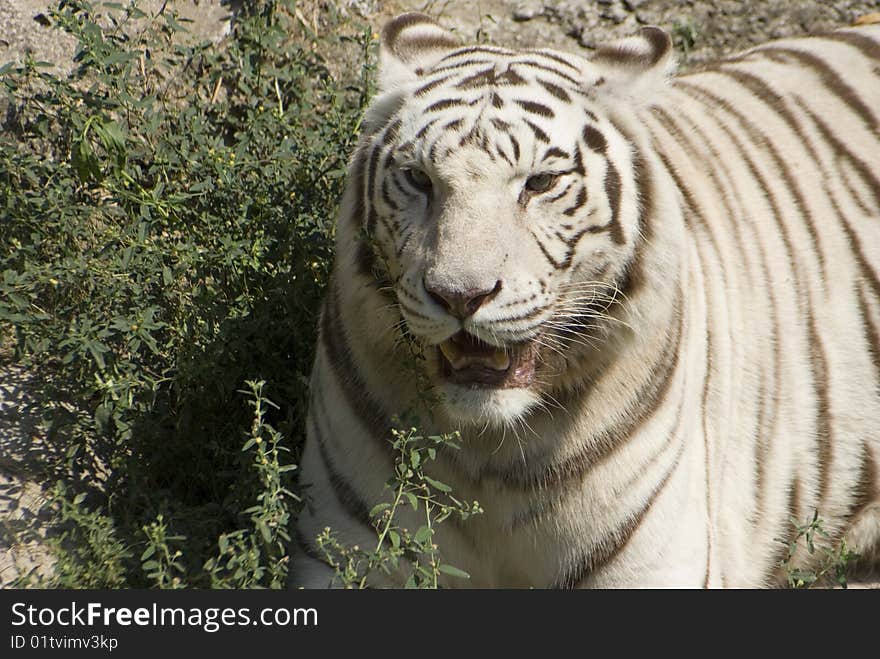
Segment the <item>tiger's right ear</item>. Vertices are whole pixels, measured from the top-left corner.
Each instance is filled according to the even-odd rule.
[[[451,33],[442,27],[432,18],[424,14],[412,12],[399,15],[387,23],[382,30],[379,58],[379,89],[385,92],[400,85],[417,79],[423,71],[429,68],[442,58],[447,52],[461,46]]]

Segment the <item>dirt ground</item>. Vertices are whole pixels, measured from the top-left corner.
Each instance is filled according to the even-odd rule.
[[[537,0],[436,0],[379,2],[374,0],[346,0],[335,5],[366,19],[378,30],[387,18],[404,11],[422,11],[438,17],[441,23],[460,34],[463,42],[479,40],[510,46],[546,46],[585,54],[607,40],[631,34],[643,25],[657,25],[668,30],[686,51],[679,59],[682,71],[721,56],[779,37],[824,31],[851,24],[858,18],[880,10],[879,0],[864,2],[844,0],[770,0],[746,3],[736,0],[603,0],[559,1]],[[37,475],[41,451],[47,448],[40,435],[38,420],[28,415],[28,383],[36,374],[23,373],[0,351],[0,587],[7,585],[23,571],[34,566],[47,567],[48,556],[42,542],[46,519],[38,512],[44,496]],[[62,70],[70,67],[75,45],[71,39],[48,27],[50,0],[0,0],[0,65],[30,53],[35,59],[53,62]],[[229,30],[236,3],[249,0],[168,0],[167,5],[189,20],[193,39],[222,40]],[[154,12],[165,4],[162,0],[146,0],[141,5]],[[305,10],[316,2],[297,3]]]
[[[343,0],[335,5],[369,20],[378,30],[387,18],[404,11],[422,11],[437,17],[446,26],[460,33],[463,41],[481,39],[509,46],[544,46],[584,53],[605,41],[630,34],[643,25],[657,25],[670,31],[679,42],[694,41],[682,64],[685,69],[729,53],[779,37],[823,31],[850,24],[860,17],[880,10],[880,1],[830,0],[765,0],[757,2],[729,0],[394,0],[387,2],[373,0]],[[48,7],[53,4],[50,0],[0,0],[0,63],[19,58],[28,50],[38,59],[64,64],[73,53],[73,41],[48,28]],[[188,24],[194,38],[221,39],[226,33],[236,5],[249,0],[168,0],[167,6],[193,22]],[[165,2],[161,0],[143,0],[141,4],[147,10],[157,11]],[[316,2],[297,3],[304,8],[321,4]]]

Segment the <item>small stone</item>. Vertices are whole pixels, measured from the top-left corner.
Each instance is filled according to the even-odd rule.
[[[628,16],[627,12],[619,5],[615,5],[608,11],[607,15],[615,24],[619,24],[623,22]]]
[[[597,46],[597,42],[595,37],[588,30],[584,30],[580,32],[577,38],[579,44],[583,47],[587,49],[595,49]]]
[[[513,20],[517,22],[526,22],[544,14],[544,8],[541,2],[526,2],[518,5],[513,12]]]
[[[623,0],[624,6],[631,11],[634,11],[639,8],[647,2],[647,0]]]

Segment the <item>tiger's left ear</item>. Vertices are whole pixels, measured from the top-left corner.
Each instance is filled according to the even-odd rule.
[[[432,18],[424,14],[412,12],[399,15],[387,23],[382,30],[379,58],[379,88],[383,91],[387,91],[402,84],[415,80],[420,76],[422,71],[431,67],[449,51],[461,46],[449,31],[442,27]]]
[[[640,104],[649,102],[653,95],[663,87],[676,68],[671,39],[667,32],[657,27],[643,27],[636,35],[622,39],[600,47],[597,52],[589,61],[593,65],[587,73],[594,74],[595,78],[584,81],[600,97],[607,93],[612,95],[617,99],[623,99]]]

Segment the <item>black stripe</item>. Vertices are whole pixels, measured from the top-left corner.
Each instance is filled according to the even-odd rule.
[[[376,179],[380,153],[385,148],[396,138],[401,122],[398,118],[388,123],[379,143],[374,143],[370,156],[367,174],[367,179],[365,195],[365,205],[367,213],[367,222],[366,229],[368,236],[373,236],[377,219],[377,215],[373,207],[373,203],[376,186]]]
[[[441,66],[432,67],[431,72],[436,73],[464,68],[470,66],[485,64],[492,64],[491,60],[481,59],[471,59],[460,62]]]
[[[877,461],[868,442],[864,441],[862,448],[862,459],[859,471],[859,477],[853,491],[854,500],[850,510],[850,518],[869,505],[880,500],[880,491],[878,491],[878,479],[880,475]]]
[[[724,206],[725,216],[733,220],[735,240],[742,256],[746,255],[740,234],[738,225],[726,189],[722,186],[712,165],[716,163],[723,168],[723,160],[714,148],[711,141],[698,125],[683,112],[679,112],[676,117],[688,123],[687,133],[700,137],[704,145],[712,155],[713,161],[703,168],[708,174]],[[652,113],[664,129],[687,155],[692,161],[699,162],[704,160],[704,156],[670,115],[660,107],[656,106],[651,108]],[[697,209],[698,204],[691,192],[678,177],[674,177],[693,212],[692,217],[699,221],[706,234],[719,262],[724,263],[715,230],[702,211]],[[667,162],[667,168],[672,167]],[[708,209],[710,213],[714,209]]]
[[[698,225],[703,229],[712,249],[720,260],[720,252],[717,239],[711,229],[711,225],[707,220],[700,205],[678,171],[669,159],[658,148],[658,155],[669,175],[681,193],[685,205],[683,216],[686,224],[693,229]],[[676,141],[687,154],[687,146],[678,140],[680,133],[675,125],[666,126],[660,118],[662,115],[659,108],[654,107],[652,111],[672,139]]]
[[[349,515],[361,523],[372,531],[373,527],[369,515],[370,508],[341,473],[337,470],[329,451],[327,440],[321,428],[323,419],[326,423],[327,417],[326,410],[323,406],[322,396],[318,395],[312,398],[310,409],[310,421],[319,452],[335,497],[341,508]]]
[[[512,134],[507,137],[509,137],[513,151],[514,159],[515,162],[518,162],[520,158],[520,146],[518,141]]]
[[[550,94],[560,100],[567,103],[571,102],[571,96],[561,87],[548,81],[546,81],[540,78],[536,78],[536,81]]]
[[[769,573],[765,580],[780,583],[785,583],[784,567],[782,563],[788,556],[790,542],[794,540],[796,535],[792,520],[796,520],[796,524],[802,524],[800,504],[800,491],[801,487],[799,478],[795,477],[789,486],[789,497],[786,512],[779,524],[780,530],[773,536],[787,541],[780,544],[768,568]]]
[[[559,193],[551,197],[545,199],[546,203],[552,203],[566,196],[571,189],[574,185],[574,182],[569,182],[565,188]]]
[[[552,109],[547,106],[537,102],[519,99],[514,101],[527,112],[546,118],[553,118],[555,115]]]
[[[415,201],[421,199],[421,195],[410,190],[407,186],[407,184],[401,181],[402,175],[398,171],[400,170],[389,173],[391,174],[385,178],[391,181],[397,191],[405,196],[411,201]]]
[[[625,239],[622,226],[619,219],[619,214],[622,191],[621,190],[621,179],[614,165],[608,160],[606,164],[606,174],[604,184],[606,194],[609,202],[611,213],[611,218],[609,223],[611,230],[611,238],[614,243],[621,245],[625,243]]]
[[[559,270],[565,267],[563,263],[557,262],[544,245],[538,236],[531,229],[529,233],[535,240],[541,252],[550,264],[555,270]]]
[[[494,85],[495,81],[495,69],[493,65],[487,69],[483,70],[471,75],[456,83],[455,87],[458,89],[471,89],[479,87]]]
[[[399,261],[401,259],[406,248],[414,236],[414,230],[410,227],[400,233],[398,241],[398,246],[396,252]],[[395,297],[395,302],[399,302],[398,301]]]
[[[567,159],[571,158],[570,154],[561,149],[557,147],[552,147],[544,153],[541,159],[542,162],[552,157]]]
[[[514,55],[513,51],[503,48],[479,46],[470,46],[458,49],[440,59],[440,62],[448,61],[457,57],[460,57],[464,55],[477,54],[508,55],[506,56]]]
[[[428,82],[414,92],[414,96],[418,97],[422,96],[451,79],[453,75],[445,75]]]
[[[649,219],[653,214],[655,201],[654,176],[640,150],[630,139],[630,146],[633,160],[634,184],[639,202],[639,212],[637,218],[637,227],[634,235],[635,247],[631,260],[627,265],[619,285],[621,291],[626,298],[632,299],[641,289],[647,280],[643,267],[643,258],[646,247],[653,238],[653,226]],[[626,137],[625,133],[618,128],[618,132]]]
[[[860,116],[865,123],[874,128],[878,128],[878,123],[874,114],[851,87],[844,82],[844,78],[830,66],[816,55],[799,50],[775,47],[760,50],[772,60],[784,63],[789,63],[789,59],[797,60],[800,64],[816,71],[824,85],[846,104],[855,113]]]
[[[576,143],[575,142],[573,171],[577,173],[582,176],[586,174],[583,162],[583,156],[580,144]]]
[[[522,86],[527,84],[527,80],[521,76],[509,66],[503,73],[497,75],[495,66],[492,66],[487,69],[480,71],[465,78],[455,85],[457,89],[470,89],[482,87],[503,86]]]
[[[367,218],[365,199],[365,178],[364,173],[368,150],[362,147],[358,150],[353,158],[349,171],[348,185],[352,186],[350,193],[354,201],[351,215],[347,218],[355,232],[360,235],[366,228]],[[354,262],[355,271],[360,275],[371,280],[375,279],[374,268],[374,256],[373,251],[366,241],[366,237],[362,235],[355,253]]]
[[[571,83],[577,89],[581,83],[581,81],[550,66],[529,60],[515,60],[511,65],[524,66],[548,72],[557,76]]]
[[[817,35],[822,40],[829,40],[841,42],[858,49],[865,56],[870,59],[880,60],[880,43],[862,34],[852,31],[839,31]]]
[[[583,137],[586,144],[590,149],[604,155],[607,150],[607,142],[603,134],[593,126],[589,124],[584,126],[583,133]]]
[[[567,216],[572,216],[575,212],[581,208],[586,204],[587,198],[586,188],[582,186],[579,190],[576,198],[574,203],[571,207],[567,208],[562,213]]]
[[[831,474],[833,436],[832,431],[827,357],[823,348],[815,317],[811,308],[808,316],[809,324],[809,339],[816,403],[816,437],[819,478],[819,507],[827,496]]]
[[[433,103],[424,110],[424,113],[444,111],[451,107],[455,107],[467,105],[468,103],[465,99],[459,98],[453,98],[449,99],[444,99]]]
[[[360,374],[360,369],[354,360],[342,322],[338,312],[339,296],[335,279],[330,284],[330,289],[323,306],[321,317],[320,341],[324,348],[334,375],[349,405],[366,427],[370,436],[387,451],[388,445],[385,439],[390,433],[390,423],[380,404],[370,394]]]
[[[850,244],[851,249],[860,269],[865,282],[871,286],[875,298],[880,299],[880,280],[868,260],[862,248],[862,244],[858,236],[846,218],[833,194],[825,183],[825,194],[831,203]]]
[[[527,50],[526,53],[549,59],[571,69],[576,73],[580,73],[580,69],[562,57],[553,53],[541,50]]]
[[[627,547],[629,542],[643,522],[653,506],[664,490],[679,465],[685,442],[682,442],[677,455],[672,465],[661,480],[650,493],[648,500],[639,510],[629,515],[621,525],[607,535],[604,540],[597,545],[588,549],[575,566],[567,568],[559,580],[554,584],[553,588],[560,589],[574,589],[589,576],[606,565],[622,551]]]
[[[381,197],[384,203],[390,208],[395,211],[399,211],[400,209],[397,203],[391,198],[389,191],[389,178],[383,178],[381,185]]]
[[[506,71],[495,76],[495,83],[500,85],[509,86],[522,86],[526,85],[528,81],[520,75],[514,70],[512,65],[509,65]]]
[[[415,136],[416,139],[422,139],[430,129],[434,125],[439,121],[439,118],[434,118],[429,121],[423,126],[418,131]]]
[[[495,143],[494,146],[495,151],[502,159],[506,161],[509,165],[514,166],[514,162],[510,158],[504,151],[498,143]]]
[[[530,121],[526,119],[522,120],[533,132],[537,140],[546,143],[550,143],[551,141],[547,134],[538,126]]]
[[[844,143],[835,136],[833,132],[825,122],[809,109],[806,103],[799,97],[795,95],[795,101],[799,106],[810,118],[819,130],[823,137],[832,147],[836,155],[846,160],[856,171],[859,175],[868,185],[874,197],[876,207],[880,212],[880,179],[873,176],[871,168],[851,151],[847,147]]]
[[[858,293],[859,309],[862,319],[862,323],[869,355],[875,372],[875,393],[880,394],[880,333],[871,316],[870,309],[863,290],[859,287]]]

